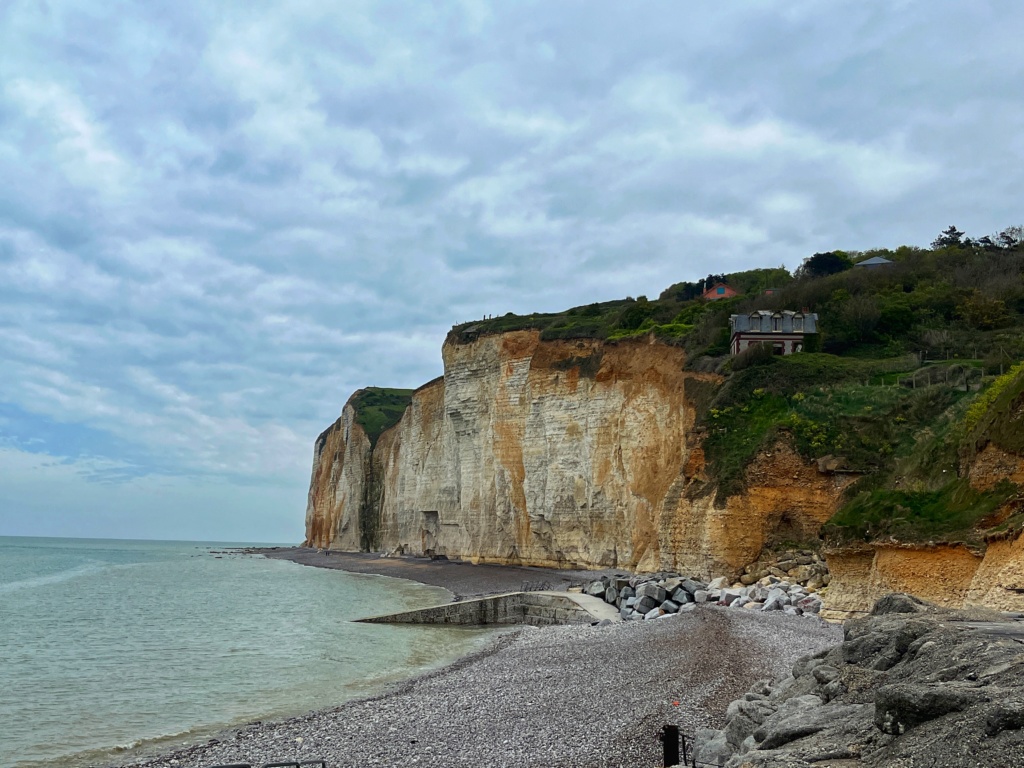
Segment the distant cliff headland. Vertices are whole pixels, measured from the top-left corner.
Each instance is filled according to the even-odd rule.
[[[908,591],[952,608],[971,603],[1024,610],[1024,246],[1024,229],[972,240],[951,226],[927,249],[904,247],[860,253],[817,253],[792,275],[781,267],[718,275],[670,286],[656,300],[639,297],[572,308],[562,313],[499,317],[454,326],[443,345],[444,375],[415,390],[369,388],[353,393],[338,419],[316,441],[306,520],[306,545],[344,550],[443,556],[476,562],[737,575],[769,549],[807,545],[824,553],[833,577],[825,604],[836,612],[865,610],[884,591]]]

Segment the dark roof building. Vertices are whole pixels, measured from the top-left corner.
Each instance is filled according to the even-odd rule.
[[[756,344],[770,343],[776,354],[785,355],[803,351],[805,335],[817,333],[817,314],[808,312],[758,310],[747,314],[735,314],[730,316],[730,328],[731,332],[730,353],[735,355]]]
[[[883,257],[876,256],[857,263],[853,266],[869,269],[879,268],[891,266],[894,262]]]

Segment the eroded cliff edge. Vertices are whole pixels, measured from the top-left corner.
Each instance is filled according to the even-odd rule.
[[[782,441],[759,453],[748,468],[745,491],[718,501],[714,484],[707,481],[697,416],[722,381],[718,375],[685,371],[683,349],[642,339],[611,342],[590,339],[542,341],[538,332],[524,330],[444,343],[444,376],[416,391],[400,421],[372,445],[347,404],[340,419],[317,440],[306,521],[308,546],[441,555],[474,561],[564,567],[618,567],[642,570],[675,569],[708,575],[736,571],[756,558],[770,539],[812,539],[834,511],[848,478],[819,471]]]

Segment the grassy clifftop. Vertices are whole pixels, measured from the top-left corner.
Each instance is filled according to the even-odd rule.
[[[411,401],[414,390],[405,389],[369,387],[356,392],[349,401],[356,413],[355,420],[364,430],[372,445],[376,445],[377,440],[384,431],[397,424]]]

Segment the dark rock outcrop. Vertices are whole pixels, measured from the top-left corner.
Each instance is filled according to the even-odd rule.
[[[697,760],[730,768],[797,768],[819,766],[922,766],[952,768],[1024,765],[1024,622],[989,611],[953,611],[930,605],[910,596],[896,594],[879,599],[869,616],[846,623],[844,643],[796,662],[791,675],[773,682],[763,681],[727,709],[725,729],[698,732],[696,742]]]

